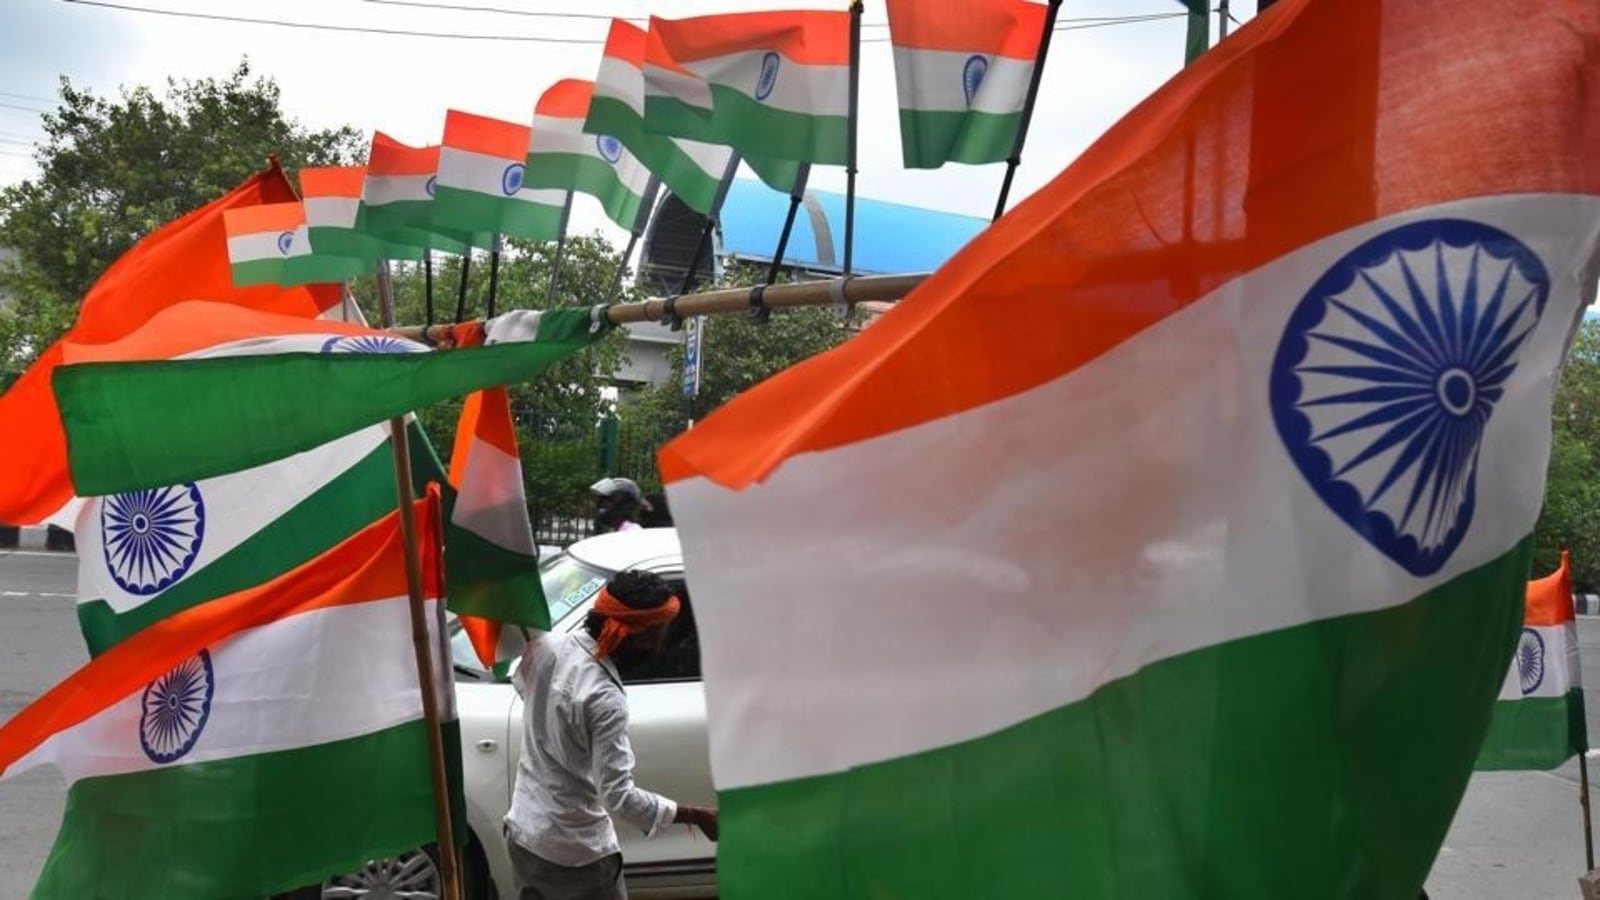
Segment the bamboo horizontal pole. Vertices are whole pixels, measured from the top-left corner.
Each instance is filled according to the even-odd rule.
[[[899,300],[928,277],[928,272],[914,274],[863,276],[752,287],[729,288],[671,298],[654,298],[642,302],[609,305],[606,310],[607,319],[614,325],[644,322],[657,322],[698,316],[748,312],[752,307],[752,297],[760,290],[760,304],[771,310],[828,305],[840,300],[852,304],[864,302]],[[434,326],[430,335],[426,326],[409,326],[392,329],[399,335],[433,344],[429,339],[444,332],[450,326]]]

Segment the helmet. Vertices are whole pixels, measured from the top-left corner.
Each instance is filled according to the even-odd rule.
[[[606,477],[590,485],[590,491],[597,499],[597,517],[602,528],[615,529],[634,515],[640,507],[642,494],[637,484],[630,479],[617,477]]]

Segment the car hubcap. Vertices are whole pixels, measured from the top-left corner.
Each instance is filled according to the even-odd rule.
[[[438,900],[441,896],[439,873],[431,857],[418,849],[397,857],[369,862],[366,867],[358,872],[331,879],[324,886],[322,894],[324,900],[355,898],[363,900]]]

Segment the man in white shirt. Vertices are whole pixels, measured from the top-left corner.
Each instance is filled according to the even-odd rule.
[[[529,645],[514,676],[514,684],[524,699],[523,738],[512,804],[504,825],[518,884],[518,900],[626,900],[620,851],[613,820],[628,823],[652,837],[669,822],[697,826],[713,841],[718,837],[717,810],[684,805],[634,785],[634,758],[628,738],[628,709],[614,657],[658,654],[680,603],[663,580],[653,573],[630,571],[616,574],[600,592],[583,632],[571,635],[543,634]]]

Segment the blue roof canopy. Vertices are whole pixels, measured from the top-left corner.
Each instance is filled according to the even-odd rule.
[[[934,271],[989,224],[989,220],[864,198],[857,194],[856,203],[855,240],[853,266],[857,274],[889,274]],[[721,217],[722,255],[770,262],[777,244],[791,199],[755,180],[735,179],[730,186]],[[827,191],[806,191],[783,260],[785,266],[822,271],[840,271],[843,265],[846,195]]]

